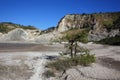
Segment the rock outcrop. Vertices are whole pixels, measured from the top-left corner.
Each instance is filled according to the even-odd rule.
[[[97,13],[91,14],[70,14],[63,17],[59,22],[57,26],[58,27],[53,27],[46,29],[48,30],[40,31],[35,28],[36,27],[30,26],[25,26],[18,24],[11,23],[7,22],[4,22],[0,23],[0,41],[31,41],[43,43],[47,43],[51,41],[52,40],[57,40],[60,36],[61,38],[61,32],[64,32],[71,29],[87,29],[89,32],[88,39],[91,41],[98,41],[107,37],[113,37],[117,35],[120,35],[120,12],[113,12],[111,13],[103,13],[95,14]]]
[[[115,12],[113,13],[107,13],[91,14],[73,14],[67,15],[61,19],[59,23],[58,24],[57,28],[58,32],[62,32],[72,29],[76,28],[79,29],[89,29],[89,31],[90,29],[88,38],[91,42],[91,40],[94,41],[98,41],[105,38],[109,36],[110,38],[111,36],[114,37],[116,35],[120,35],[120,26],[119,28],[120,24],[119,25],[120,21],[120,12]]]
[[[47,33],[41,35],[37,37],[34,41],[40,43],[50,43],[56,40],[60,37],[61,37],[61,34],[59,32],[55,31]]]
[[[34,30],[26,29],[28,30],[24,30],[26,31],[28,35],[28,39],[30,40],[34,40],[36,37],[40,36],[41,32],[40,30]]]

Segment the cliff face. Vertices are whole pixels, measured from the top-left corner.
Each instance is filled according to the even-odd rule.
[[[61,19],[57,27],[59,32],[63,32],[68,30],[71,29],[77,28],[78,29],[87,29],[91,30],[89,32],[89,37],[88,35],[89,40],[97,41],[105,38],[108,36],[111,36],[120,35],[120,12],[116,12],[112,13],[107,13],[91,14],[83,14],[81,15],[77,14],[73,14],[67,15]]]

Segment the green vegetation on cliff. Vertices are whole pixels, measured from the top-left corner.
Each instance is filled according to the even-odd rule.
[[[92,30],[100,30],[104,28],[105,28],[109,30],[115,28],[113,29],[117,29],[120,28],[119,26],[120,26],[118,23],[120,23],[120,18],[119,20],[120,16],[120,12],[108,12],[104,13],[100,13],[86,14],[69,14],[63,17],[60,21],[57,27],[58,27],[58,31],[62,32],[68,30],[72,28],[78,28],[83,29],[88,28]]]
[[[5,33],[6,33],[16,28],[31,29],[37,29],[35,27],[30,25],[26,26],[22,25],[9,22],[1,22],[0,25],[0,32]]]
[[[103,27],[103,28],[112,29],[114,28],[114,29],[119,29],[119,27],[120,25],[118,25],[118,23],[120,23],[120,12],[106,12],[106,13],[96,13],[96,14],[91,14],[94,17],[94,19],[96,19],[98,23],[99,22],[100,26],[98,25],[99,28],[101,26],[101,27]],[[115,26],[117,26],[115,27]],[[117,24],[117,25],[116,24]]]
[[[113,37],[109,37],[101,40],[96,43],[98,43],[111,45],[120,45],[120,36],[117,36]]]

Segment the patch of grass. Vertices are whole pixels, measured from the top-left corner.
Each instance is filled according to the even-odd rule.
[[[61,71],[65,70],[74,66],[80,65],[85,66],[87,66],[94,62],[95,62],[95,55],[90,54],[88,53],[84,53],[86,54],[82,54],[77,56],[73,58],[71,58],[59,59],[53,62],[51,62],[46,65],[47,67],[57,71]]]
[[[54,72],[53,72],[49,70],[48,70],[44,72],[43,75],[48,78],[51,77],[55,77],[55,76]]]
[[[79,59],[79,57],[78,56],[79,62],[78,60],[78,64],[85,66],[89,66],[90,64],[95,62],[95,55],[92,55],[88,53],[84,54],[82,54]]]

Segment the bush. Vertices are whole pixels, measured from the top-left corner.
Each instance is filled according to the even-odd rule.
[[[120,45],[120,36],[116,36],[114,37],[109,37],[101,40],[96,43],[99,43],[103,44],[116,45]]]
[[[84,54],[82,54],[72,58],[59,59],[53,62],[51,62],[46,65],[48,68],[52,68],[54,71],[54,69],[58,71],[62,71],[72,67],[75,66],[79,65],[86,66],[90,65],[91,63],[95,62],[95,55],[90,54],[87,52]]]
[[[49,70],[48,70],[44,72],[43,75],[48,78],[50,77],[54,77],[55,76],[54,72],[53,72]]]
[[[85,66],[87,66],[94,62],[95,62],[95,55],[91,55],[88,53],[84,54],[82,54],[79,59],[79,64]]]
[[[29,26],[31,25],[27,26],[19,26],[23,29],[28,29],[32,30],[37,29],[33,26]]]
[[[71,61],[73,61],[69,58],[67,58],[62,60],[60,59],[55,61],[47,64],[48,69],[49,68],[52,68],[58,71],[62,71],[67,69],[71,67]]]
[[[76,29],[71,29],[62,33],[63,35],[61,39],[63,41],[67,41],[71,40],[78,41],[85,43],[89,42],[88,41],[87,36],[88,38],[88,32],[90,32],[86,29],[78,29],[74,28]]]

